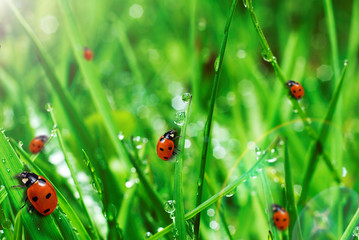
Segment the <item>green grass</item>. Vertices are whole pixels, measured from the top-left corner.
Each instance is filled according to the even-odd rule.
[[[359,38],[357,32],[359,19],[358,0],[342,3],[330,0],[297,2],[235,1],[154,1],[53,1],[37,0],[33,2],[3,0],[0,4],[0,11],[3,21],[0,28],[0,127],[5,131],[0,134],[0,204],[0,238],[13,239],[238,239],[351,239],[358,222],[358,199],[359,118],[357,110]],[[22,183],[14,175],[26,170],[43,176],[54,185],[58,196],[58,206],[54,213],[46,217],[21,207],[26,197],[26,188],[11,187]],[[160,135],[175,128],[181,137],[175,142],[179,151],[172,161],[163,161],[156,155],[156,145]],[[274,203],[284,206],[290,214],[291,221],[288,230],[280,232],[273,223],[270,206]],[[40,154],[30,154],[28,147],[31,140],[40,133],[50,136]],[[300,101],[292,97],[286,85],[287,80],[295,80],[303,85],[305,93]],[[82,55],[85,46],[94,51],[93,61],[86,61]],[[174,211],[168,209],[168,201],[174,201]]]

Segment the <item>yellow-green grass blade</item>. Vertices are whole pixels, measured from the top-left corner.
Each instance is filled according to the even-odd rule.
[[[22,211],[19,211],[17,215],[16,216],[14,226],[14,235],[13,239],[16,240],[21,240],[23,236],[23,232],[22,215]]]

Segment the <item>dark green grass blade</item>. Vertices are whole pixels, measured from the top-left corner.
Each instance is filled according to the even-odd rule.
[[[249,179],[262,164],[268,154],[274,147],[278,145],[278,144],[280,140],[279,138],[270,144],[270,145],[263,153],[256,163],[252,166],[252,168],[245,173],[240,177],[235,180],[235,181],[224,188],[219,192],[214,195],[186,214],[185,215],[185,219],[188,220],[193,218],[201,212],[220,199],[231,192],[232,192],[241,184],[245,181]],[[170,224],[161,231],[155,234],[149,238],[149,240],[153,240],[165,235],[167,233],[173,228],[173,224]]]
[[[197,193],[196,206],[202,203],[202,196],[204,179],[204,175],[206,167],[208,148],[210,141],[210,136],[214,109],[216,97],[217,95],[220,78],[223,62],[225,52],[228,38],[229,30],[232,20],[233,15],[238,1],[237,0],[233,0],[232,4],[227,20],[224,30],[224,37],[222,41],[222,44],[220,52],[215,64],[215,73],[212,90],[210,102],[210,106],[207,119],[204,130],[204,136],[202,150],[202,155],[201,160],[200,171],[197,183],[198,185],[197,189]],[[198,239],[199,230],[200,222],[200,212],[195,218],[194,229],[194,233],[195,239]]]
[[[23,232],[22,215],[22,211],[19,211],[17,215],[16,216],[14,226],[14,238],[12,239],[17,240],[21,240],[23,236]]]
[[[66,215],[62,216],[60,213],[58,214],[55,212],[49,216],[56,215],[57,217],[57,221],[59,225],[62,221],[59,221],[59,216],[64,221],[71,221],[69,222],[65,222],[66,225],[71,224],[72,226],[71,232],[67,232],[62,235],[71,236],[69,239],[74,239],[78,235],[83,239],[91,239],[82,223],[79,218],[70,205],[64,196],[55,185],[51,181],[38,165],[34,162],[32,162],[30,158],[26,152],[21,148],[18,145],[13,139],[12,142],[21,158],[31,170],[44,177],[50,182],[51,182],[56,191],[58,199],[58,204]],[[60,226],[59,229],[70,229],[66,226]],[[76,229],[76,233],[74,232],[74,228]],[[60,211],[59,209],[54,211]],[[23,214],[23,220],[24,218],[24,212]]]
[[[175,226],[176,230],[175,234],[179,233],[178,238],[182,240],[186,240],[187,238],[186,224],[184,214],[183,190],[183,175],[184,153],[184,148],[186,136],[190,106],[191,106],[192,96],[190,96],[185,113],[185,117],[183,125],[181,129],[181,136],[179,142],[179,152],[176,158],[175,168],[174,183],[174,189],[175,209],[176,207],[175,214]]]
[[[88,167],[89,171],[91,175],[92,181],[93,182],[100,199],[103,200],[103,187],[101,179],[100,179],[96,173],[94,166],[94,165],[84,149],[82,149],[83,154],[85,163]]]
[[[285,152],[284,159],[285,181],[285,186],[286,192],[285,190],[286,195],[287,209],[288,212],[290,217],[289,234],[289,239],[292,239],[293,235],[292,235],[294,227],[297,221],[298,227],[298,235],[295,236],[295,239],[300,240],[304,239],[302,237],[300,222],[298,220],[298,216],[294,193],[292,176],[291,171],[288,148],[288,141],[286,137],[284,140],[284,148]]]
[[[25,199],[25,193],[24,189],[12,188],[12,186],[19,185],[19,181],[14,177],[25,169],[22,164],[18,158],[16,153],[10,144],[3,131],[0,134],[0,150],[1,148],[0,157],[3,165],[0,169],[0,180],[2,185],[4,185],[8,193],[9,198],[14,210],[19,211],[21,206]],[[55,223],[52,215],[45,217],[36,212],[31,214],[27,212],[26,207],[22,209],[23,213],[22,213],[24,221],[23,222],[25,228],[28,234],[34,239],[38,239],[44,236],[55,239],[62,239],[62,236],[58,228]]]
[[[325,141],[328,133],[329,127],[327,123],[332,121],[333,116],[338,99],[341,92],[342,87],[347,67],[347,63],[345,63],[337,86],[333,96],[331,100],[326,114],[323,120],[323,123],[318,137],[312,144],[310,148],[310,154],[307,161],[308,165],[305,175],[302,187],[302,191],[300,199],[299,204],[303,205],[306,198],[310,182],[314,173],[315,172],[318,160],[318,155],[323,154],[323,144]],[[338,181],[341,179],[335,179]]]
[[[4,237],[8,239],[12,239],[13,237],[13,235],[11,229],[11,223],[9,219],[5,216],[5,212],[4,209],[6,209],[5,205],[6,201],[3,200],[7,200],[8,193],[7,193],[6,189],[2,184],[0,191],[0,225],[3,231],[4,235]]]

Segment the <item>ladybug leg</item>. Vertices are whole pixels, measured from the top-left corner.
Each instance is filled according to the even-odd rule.
[[[177,148],[177,146],[174,146],[174,150],[172,154],[173,155],[177,155],[180,150],[180,149]]]
[[[20,208],[21,209],[26,205],[28,198],[29,197],[26,197],[25,202]]]

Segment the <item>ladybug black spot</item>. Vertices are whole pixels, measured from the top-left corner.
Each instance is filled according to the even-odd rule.
[[[282,230],[284,229],[284,226],[282,226],[278,227]]]
[[[163,157],[166,159],[168,159],[168,157]]]
[[[293,93],[296,93],[295,89],[294,91],[293,89]]]
[[[172,147],[168,147],[169,150],[172,150]]]
[[[300,92],[302,89],[299,89]]]
[[[162,151],[164,151],[164,149],[162,148],[159,149]]]
[[[33,197],[32,199],[35,203],[38,199],[38,197]]]
[[[279,220],[279,218],[277,218],[274,220],[278,222]]]
[[[49,199],[51,197],[51,193],[49,193],[46,195],[46,199]]]
[[[288,220],[286,219],[285,217],[283,220],[284,222]]]
[[[50,211],[50,209],[47,209],[43,212],[46,213]]]

